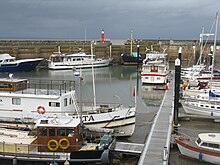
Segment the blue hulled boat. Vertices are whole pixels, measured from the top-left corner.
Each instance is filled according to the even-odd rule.
[[[0,54],[0,72],[26,72],[31,71],[35,69],[43,59],[44,58],[27,59],[16,60],[15,57],[13,57],[8,54]]]

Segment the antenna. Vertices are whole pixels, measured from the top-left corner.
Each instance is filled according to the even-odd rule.
[[[146,47],[145,50],[146,48],[145,52],[148,52],[146,51],[151,50]]]

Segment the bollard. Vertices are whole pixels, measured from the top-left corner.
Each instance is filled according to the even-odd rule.
[[[167,161],[168,155],[168,151],[166,146],[164,146],[163,153],[163,161]]]
[[[175,61],[175,88],[174,103],[174,134],[177,134],[178,130],[178,121],[179,105],[179,99],[180,91],[179,93],[180,89],[180,82],[181,66],[181,62],[178,57]]]
[[[15,156],[13,159],[13,165],[17,165],[17,160]]]

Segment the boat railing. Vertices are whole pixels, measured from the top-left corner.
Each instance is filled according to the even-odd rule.
[[[198,138],[196,136],[195,138],[192,134],[191,136],[183,132],[179,131],[178,130],[178,135],[175,135],[180,138],[185,139],[187,144],[191,144],[193,142]]]
[[[16,91],[16,93],[29,94],[35,94],[54,95],[61,95],[69,91],[75,90],[75,81],[71,80],[47,80],[39,79],[41,80],[35,79],[29,79],[26,85],[25,83],[21,84],[26,88],[22,88],[22,90],[18,91]]]

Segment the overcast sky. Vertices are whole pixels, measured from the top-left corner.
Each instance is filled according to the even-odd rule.
[[[103,28],[105,32],[105,38],[112,39],[128,39],[130,35],[130,30],[133,29],[133,34],[134,38],[143,39],[199,39],[202,27],[205,27],[205,32],[209,32],[212,26],[216,14],[220,9],[220,0],[0,0],[0,39],[12,38],[17,39],[23,38],[28,39],[84,39],[99,39]]]

